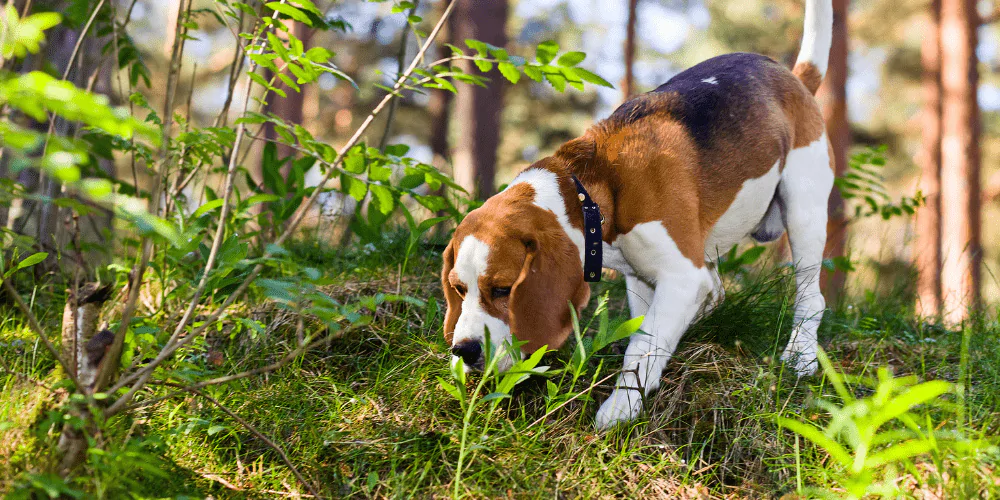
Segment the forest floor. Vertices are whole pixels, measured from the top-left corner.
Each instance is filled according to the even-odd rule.
[[[313,244],[295,246],[293,255],[325,271],[329,283],[323,290],[340,301],[378,292],[401,293],[426,302],[382,304],[370,326],[346,334],[275,372],[211,388],[206,392],[283,448],[292,464],[326,497],[389,498],[468,496],[476,498],[778,498],[811,487],[842,495],[850,476],[827,452],[775,423],[779,416],[825,425],[830,419],[820,400],[842,404],[826,376],[797,377],[776,360],[791,327],[791,276],[786,266],[727,277],[727,302],[691,328],[663,376],[663,387],[649,398],[643,419],[607,433],[595,432],[592,418],[613,382],[596,383],[620,367],[623,341],[593,357],[582,377],[574,383],[564,370],[576,341],[542,359],[554,375],[533,377],[514,388],[512,397],[485,402],[467,412],[438,382],[452,380],[447,346],[441,334],[440,245],[422,244],[407,261],[407,272],[400,274],[406,246],[403,236],[379,246],[366,246],[345,254]],[[309,497],[278,453],[214,405],[196,397],[177,397],[112,420],[99,440],[115,461],[104,460],[81,487],[100,496],[111,482],[127,480],[135,497],[249,498]],[[866,295],[826,314],[820,339],[838,371],[855,376],[875,378],[878,367],[890,367],[892,375],[956,382],[967,372],[969,382],[962,397],[947,393],[941,402],[914,409],[922,422],[969,440],[1000,435],[1000,346],[995,322],[981,321],[967,331],[953,331],[914,319],[905,289]],[[0,381],[0,492],[16,491],[41,477],[54,436],[39,430],[56,402],[44,386],[57,382],[54,363],[20,321],[0,307],[0,355],[6,367]],[[871,480],[897,485],[906,497],[945,498],[1000,496],[997,450],[971,451],[960,447],[872,468]],[[224,323],[189,360],[192,368],[216,376],[268,365],[295,347],[295,319],[293,313],[252,297],[237,312],[267,324],[265,334],[230,337]],[[593,297],[608,293],[612,324],[625,320],[627,311],[623,281],[611,280],[595,286]],[[851,382],[855,398],[877,397],[876,392]],[[466,394],[473,394],[479,378],[470,376]],[[55,328],[59,310],[42,319]],[[141,398],[166,394],[166,388],[155,388]],[[464,463],[460,482],[455,481],[460,454]],[[581,316],[585,325],[593,315],[593,304]]]

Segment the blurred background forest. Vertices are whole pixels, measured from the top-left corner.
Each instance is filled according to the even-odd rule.
[[[1000,198],[1000,173],[996,160],[1000,85],[995,76],[1000,47],[993,2],[835,0],[837,15],[831,70],[820,93],[841,174],[851,153],[885,145],[886,166],[882,170],[890,195],[922,193],[928,202],[917,221],[900,219],[888,223],[850,216],[855,206],[832,198],[830,257],[847,254],[853,264],[876,272],[854,273],[847,292],[897,290],[900,282],[916,283],[903,292],[919,294],[921,313],[959,310],[981,290],[988,303],[1000,298],[1000,285],[993,275],[1000,260],[1000,226],[995,222]],[[486,87],[463,86],[456,95],[446,91],[406,92],[398,107],[380,117],[367,138],[370,144],[400,143],[411,146],[409,155],[451,174],[460,185],[483,199],[531,162],[543,157],[608,114],[628,95],[651,90],[685,68],[717,54],[752,50],[790,64],[799,46],[804,6],[800,0],[726,2],[715,0],[500,0],[487,2],[461,1],[439,41],[459,44],[472,37],[517,53],[549,39],[589,54],[583,66],[617,84],[615,88],[590,87],[586,92],[558,93],[545,83],[510,84],[495,71]],[[332,145],[343,144],[382,95],[377,84],[388,85],[419,46],[393,3],[348,0],[325,6],[346,30],[320,31],[291,20],[291,31],[309,47],[337,47],[334,64],[358,83],[360,93],[348,82],[326,73],[317,84],[269,100],[266,111],[304,127],[318,139]],[[189,113],[193,125],[209,126],[226,106],[235,47],[231,31],[212,17],[212,2],[197,0],[120,1],[115,15],[128,16],[130,38],[146,67],[139,83],[151,103],[164,99],[178,8],[189,9],[198,21],[187,35],[174,105],[175,111]],[[99,55],[106,36],[87,39],[70,77],[121,104],[127,103],[108,58]],[[42,248],[58,248],[60,225],[56,211],[26,203],[0,208],[0,225],[37,237]],[[56,29],[43,52],[25,61],[27,68],[63,68],[90,13],[87,2],[68,2],[67,24]],[[347,242],[356,201],[334,192],[325,198],[314,221],[325,239]],[[16,175],[29,191],[53,196],[60,185],[29,168]],[[443,8],[442,2],[422,1],[414,4],[413,14],[435,20]],[[120,157],[117,166],[105,159],[103,169],[119,177],[132,175]],[[979,193],[939,200],[940,179],[955,192]],[[837,273],[827,285],[828,294],[838,295],[845,277]],[[184,192],[195,209],[201,200],[193,182]],[[941,39],[937,26],[951,19],[956,27]],[[248,159],[261,158],[263,141],[257,139]],[[306,175],[306,182],[317,183],[321,175],[316,168]],[[262,168],[246,181],[264,185]],[[926,270],[916,282],[911,264]],[[953,138],[959,150],[940,149]],[[288,147],[278,146],[280,158],[293,153]],[[948,74],[958,75],[955,86],[947,86]],[[241,88],[236,88],[231,100],[241,102]]]
[[[886,145],[885,185],[892,194],[922,192],[929,202],[916,226],[912,218],[883,222],[850,218],[853,205],[838,209],[839,200],[830,200],[834,214],[846,210],[850,224],[832,224],[830,256],[848,254],[853,263],[876,271],[852,274],[847,291],[887,290],[913,278],[911,263],[930,270],[909,293],[920,293],[922,311],[933,314],[941,308],[941,289],[965,295],[980,287],[987,302],[995,302],[1000,293],[994,270],[1000,260],[1000,227],[997,223],[1000,174],[996,160],[1000,87],[994,69],[1000,62],[1000,41],[991,2],[953,2],[906,0],[835,1],[838,15],[831,70],[820,94],[842,174],[850,153]],[[368,142],[409,144],[410,156],[443,169],[468,190],[485,198],[529,163],[548,154],[608,114],[628,95],[651,90],[683,69],[712,56],[733,51],[759,52],[790,64],[799,47],[804,5],[800,0],[757,1],[685,0],[502,0],[479,2],[461,1],[440,40],[458,44],[471,37],[517,52],[551,39],[589,54],[583,66],[616,83],[616,89],[593,87],[584,92],[558,93],[545,83],[529,82],[514,86],[495,73],[486,88],[465,86],[455,95],[446,91],[406,93],[398,108],[380,118]],[[314,85],[269,100],[267,111],[303,126],[320,140],[335,145],[344,143],[382,93],[373,84],[391,84],[401,59],[414,55],[419,42],[409,35],[404,17],[392,11],[394,3],[347,0],[328,6],[347,31],[317,31],[291,20],[293,33],[309,47],[338,47],[334,63],[358,83],[361,91],[327,73]],[[148,97],[157,110],[164,95],[178,8],[191,9],[199,23],[188,35],[174,109],[189,112],[193,123],[207,126],[224,109],[235,47],[232,32],[209,16],[211,2],[175,0],[120,2],[130,16],[130,35],[148,67]],[[978,75],[960,71],[958,78],[976,89],[977,120],[964,119],[966,131],[942,130],[940,59],[934,52],[942,12],[951,4],[966,4],[965,23],[977,25],[970,43],[960,33],[944,40],[973,46]],[[966,207],[953,214],[944,213],[944,226],[967,230],[952,240],[974,240],[973,201],[981,203],[982,272],[970,273],[977,263],[956,263],[956,271],[948,275],[948,250],[977,256],[976,244],[937,242],[940,230],[937,171],[944,160],[942,179],[982,179],[967,189],[979,193],[943,206]],[[97,55],[98,38],[85,43],[76,81],[125,104],[108,60]],[[54,214],[15,205],[9,214],[0,208],[0,224],[38,236],[43,247],[59,236]],[[336,193],[327,197],[316,220],[326,239],[347,241],[346,227],[357,203]],[[36,67],[63,66],[75,40],[72,27],[60,27],[41,54],[25,62]],[[950,133],[967,148],[941,159],[941,133]],[[55,190],[56,181],[39,186],[36,171],[24,170],[20,179],[30,190]],[[424,1],[415,6],[416,15],[436,20],[443,3]],[[85,24],[90,11],[69,9],[65,15],[78,26]],[[106,161],[104,168],[121,176],[131,175],[121,161],[115,168]],[[250,154],[260,158],[262,140]],[[827,290],[839,290],[840,277]],[[982,153],[967,149],[975,141]],[[193,187],[185,192],[197,202]],[[279,146],[280,157],[292,152]],[[306,182],[318,182],[316,171]],[[945,284],[937,282],[943,267]],[[239,87],[232,99],[240,102]]]

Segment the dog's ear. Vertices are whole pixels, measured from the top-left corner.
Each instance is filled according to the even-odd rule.
[[[566,340],[572,330],[572,319],[569,307],[570,302],[576,307],[578,315],[590,298],[590,288],[583,278],[583,274],[577,251],[568,238],[563,234],[541,239],[533,239],[525,242],[527,253],[521,272],[511,291],[509,323],[513,334],[517,339],[528,343],[521,349],[527,353],[532,353],[539,348],[547,345],[549,349],[558,349]]]
[[[442,289],[446,300],[447,306],[444,323],[444,336],[446,341],[450,344],[453,338],[455,328],[462,311],[462,299],[449,282],[449,275],[454,267],[455,259],[455,244],[453,240],[447,247],[443,255],[442,278]],[[475,286],[475,284],[471,284],[468,286]]]

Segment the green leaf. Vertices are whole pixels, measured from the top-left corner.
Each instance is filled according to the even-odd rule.
[[[887,449],[872,454],[865,459],[864,466],[867,468],[877,468],[891,463],[895,463],[920,455],[925,454],[937,448],[932,440],[914,439],[897,444]]]
[[[209,212],[213,210],[222,206],[224,201],[223,199],[217,199],[208,202],[199,207],[191,216],[196,219]]]
[[[493,63],[483,59],[477,58],[473,60],[480,72],[489,72],[493,67]]]
[[[561,73],[557,73],[546,72],[544,75],[547,81],[559,92],[564,92],[567,84],[567,79]]]
[[[264,5],[275,11],[286,15],[296,21],[301,22],[309,26],[313,25],[312,21],[308,15],[307,15],[299,9],[290,5],[279,2],[269,2]]]
[[[557,65],[563,66],[572,67],[577,65],[586,59],[586,54],[582,52],[574,51],[572,52],[568,52],[559,57],[557,61]]]
[[[10,276],[14,272],[27,268],[34,266],[43,261],[50,255],[46,252],[39,252],[29,256],[18,263],[16,267],[5,275],[5,278]]]
[[[250,207],[259,204],[264,203],[268,203],[277,201],[281,200],[281,197],[271,194],[258,194],[252,196],[244,201],[243,201],[242,205],[245,207]]]
[[[601,77],[589,71],[582,68],[575,68],[576,74],[584,81],[596,85],[609,88],[614,88],[614,86],[610,83]]]
[[[487,57],[488,53],[488,47],[485,43],[478,40],[472,39],[466,39],[465,44],[470,48],[476,51],[478,56],[482,58]]]
[[[884,423],[905,413],[915,406],[928,402],[951,390],[952,385],[947,382],[936,380],[923,383],[913,387],[905,392],[894,397],[884,406],[877,411],[871,416],[873,425],[877,428]]]
[[[462,394],[460,392],[457,387],[447,382],[441,377],[437,377],[440,386],[450,395],[455,399],[459,401],[463,400]]]
[[[487,402],[489,401],[502,399],[511,397],[509,394],[497,392],[494,392],[489,394],[482,398],[481,402]]]
[[[423,221],[417,225],[417,230],[420,234],[424,233],[434,226],[438,224],[446,221],[450,219],[450,217],[437,217],[429,219]]]
[[[522,76],[519,70],[512,64],[508,62],[503,62],[498,65],[499,70],[504,77],[513,84],[517,84]]]
[[[372,184],[370,188],[379,211],[383,214],[387,215],[392,212],[395,207],[395,199],[391,190],[384,186],[376,184]]]
[[[850,467],[853,462],[853,459],[846,449],[831,438],[827,436],[814,426],[803,423],[793,419],[782,417],[778,417],[777,422],[779,426],[784,427],[796,433],[809,440],[829,453],[833,459],[845,467]]]
[[[346,193],[358,201],[363,201],[367,194],[368,190],[368,185],[362,181],[345,174],[341,174],[341,191]]]
[[[536,59],[543,64],[549,64],[555,57],[559,49],[559,45],[554,41],[546,41],[537,46],[536,51]]]
[[[594,338],[594,345],[593,349],[595,352],[600,350],[604,347],[620,340],[630,337],[639,331],[645,316],[638,316],[620,324],[609,337],[602,339]]]
[[[3,44],[0,50],[5,58],[17,57],[22,59],[29,53],[35,54],[39,52],[41,44],[44,40],[44,31],[58,25],[61,21],[61,16],[53,12],[39,13],[20,19],[12,1],[7,3],[4,9],[3,17],[0,21],[3,25],[0,29],[4,30]]]

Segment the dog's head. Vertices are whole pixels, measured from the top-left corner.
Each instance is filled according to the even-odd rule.
[[[534,187],[525,183],[514,185],[490,199],[481,207],[469,214],[457,228],[444,254],[442,274],[442,284],[447,304],[444,333],[454,355],[463,359],[467,367],[483,369],[488,328],[491,351],[502,355],[513,338],[527,343],[520,350],[528,355],[544,345],[555,350],[565,342],[572,330],[570,303],[580,312],[590,298],[590,288],[584,280],[579,252],[552,212],[534,204]],[[498,372],[508,369],[515,361],[504,355],[497,363]]]

